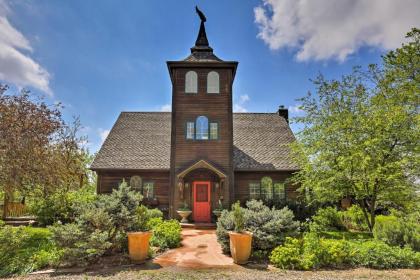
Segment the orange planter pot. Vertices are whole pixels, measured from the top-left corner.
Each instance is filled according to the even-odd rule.
[[[241,233],[233,232],[229,232],[230,242],[230,249],[232,257],[234,261],[234,263],[239,264],[246,264],[249,258],[251,253],[252,239],[252,233],[247,232]]]
[[[127,234],[128,236],[128,242],[129,256],[132,261],[136,263],[142,263],[147,259],[149,248],[149,241],[152,233],[150,232],[131,232]]]

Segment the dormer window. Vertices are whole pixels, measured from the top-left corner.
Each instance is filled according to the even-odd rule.
[[[194,71],[188,71],[185,76],[185,93],[197,93],[197,73]]]
[[[219,82],[219,75],[217,72],[213,71],[212,71],[208,73],[207,78],[207,93],[213,93],[217,94],[220,93]]]

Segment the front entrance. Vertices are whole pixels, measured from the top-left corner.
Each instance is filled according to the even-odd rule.
[[[193,184],[193,208],[194,206],[193,213],[193,218],[195,222],[203,222],[207,223],[211,222],[210,207],[210,182],[206,181],[195,181]]]

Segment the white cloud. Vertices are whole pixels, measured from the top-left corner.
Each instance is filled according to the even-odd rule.
[[[363,46],[378,47],[384,49],[392,49],[398,47],[404,40],[405,34],[413,27],[420,27],[420,1],[416,0],[298,0],[262,0],[263,5],[254,8],[255,21],[259,28],[258,36],[273,50],[284,48],[291,48],[297,50],[296,57],[298,61],[335,59],[342,62],[350,55],[354,53]]]
[[[162,106],[161,105],[160,110],[162,112],[171,112],[171,108],[172,108],[171,104],[166,104]]]
[[[250,98],[246,93],[245,95],[241,95],[239,98],[239,102],[243,104],[244,103],[250,100]]]
[[[233,111],[235,112],[244,113],[242,112],[247,112],[247,110],[244,106],[250,99],[250,97],[246,94],[244,95],[239,96],[238,100],[233,105]]]
[[[99,135],[101,139],[101,140],[103,143],[109,134],[110,132],[110,130],[102,129],[97,130],[99,131]]]
[[[289,106],[288,108],[289,112],[293,114],[302,114],[304,111],[301,109],[300,108],[301,105],[299,104],[295,104],[297,105]]]
[[[10,13],[10,9],[4,0],[0,0],[0,80],[2,80],[13,84],[19,87],[31,86],[40,90],[52,96],[52,92],[49,86],[50,74],[39,64],[28,55],[33,51],[33,50],[28,40],[21,32],[11,25],[7,17]]]

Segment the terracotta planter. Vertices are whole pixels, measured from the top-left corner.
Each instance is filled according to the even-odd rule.
[[[177,213],[181,216],[182,220],[181,218],[181,223],[188,223],[188,216],[193,212],[189,210],[178,210]]]
[[[252,233],[248,232],[239,233],[237,232],[229,232],[230,240],[230,249],[232,257],[234,261],[234,263],[239,264],[246,264],[249,258],[251,253],[252,237]]]
[[[149,242],[152,232],[148,231],[150,232],[130,232],[126,235],[128,235],[128,242],[129,256],[132,261],[136,263],[142,263],[146,260],[148,256],[149,246]]]

